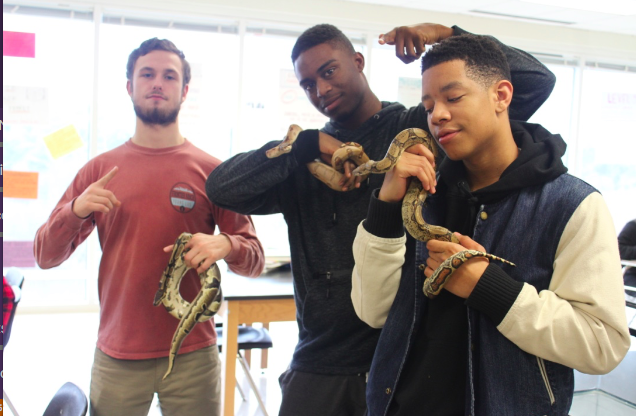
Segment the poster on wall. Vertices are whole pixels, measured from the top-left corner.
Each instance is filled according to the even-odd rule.
[[[304,129],[315,128],[321,128],[328,120],[328,118],[319,113],[315,107],[309,101],[302,88],[300,88],[294,71],[285,69],[281,69],[280,74],[280,112],[282,119],[281,131],[285,133],[290,124],[297,124]]]
[[[48,100],[48,90],[43,87],[35,87],[15,86],[3,85],[3,107],[7,113],[7,120],[14,125],[29,125],[44,124],[48,122],[49,105]]]

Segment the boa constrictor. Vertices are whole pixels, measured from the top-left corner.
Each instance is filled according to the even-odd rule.
[[[342,188],[339,184],[343,176],[344,168],[344,163],[348,160],[352,161],[357,167],[369,161],[369,159],[361,145],[353,142],[348,142],[343,144],[332,154],[332,165],[330,166],[319,161],[314,161],[307,163],[307,167],[314,177],[318,179],[334,190],[342,192]],[[293,144],[296,140],[298,135],[303,129],[297,125],[292,124],[289,128],[284,140],[278,145],[266,151],[266,156],[271,159],[290,152]],[[363,175],[362,180],[367,179],[368,175]],[[350,187],[347,191],[355,189]]]
[[[444,227],[427,224],[424,220],[422,213],[428,193],[417,178],[413,176],[402,203],[402,217],[406,229],[415,239],[426,242],[432,239],[460,244],[458,238],[450,231]],[[398,133],[392,141],[384,158],[379,161],[370,161],[357,167],[353,172],[354,175],[366,175],[372,173],[384,173],[390,170],[397,162],[405,150],[416,144],[424,144],[433,154],[437,159],[438,149],[433,139],[426,131],[416,128],[410,128]],[[431,276],[424,281],[423,290],[426,296],[432,299],[436,297],[441,291],[453,272],[468,260],[475,257],[483,257],[504,262],[514,266],[511,262],[491,254],[475,250],[464,250],[453,255],[440,264]],[[420,269],[424,270],[423,264]]]
[[[215,263],[207,270],[199,275],[201,283],[201,289],[195,298],[191,303],[182,298],[179,290],[182,278],[190,268],[186,266],[184,259],[185,247],[192,237],[191,233],[183,233],[176,239],[168,265],[165,269],[159,284],[159,288],[155,295],[154,306],[162,304],[171,315],[180,320],[172,340],[167,371],[163,377],[164,380],[171,372],[179,349],[183,341],[197,323],[206,321],[213,317],[220,308],[223,298],[222,291],[220,286],[221,280],[220,270]]]

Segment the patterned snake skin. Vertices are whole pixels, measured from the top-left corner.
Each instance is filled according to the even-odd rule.
[[[423,188],[422,184],[417,178],[413,177],[403,201],[402,208],[402,217],[406,229],[415,239],[426,242],[432,239],[460,244],[458,238],[450,231],[444,227],[427,224],[424,220],[422,213],[428,193]],[[424,130],[416,128],[409,128],[397,134],[391,143],[384,158],[379,161],[370,161],[359,166],[353,171],[353,175],[366,175],[372,173],[386,173],[395,165],[405,150],[416,144],[423,144],[438,158],[438,149],[433,138]],[[425,279],[423,290],[426,296],[432,299],[439,294],[454,271],[471,258],[482,257],[501,261],[514,266],[514,264],[494,255],[474,250],[464,250],[453,255],[440,264],[431,277]]]
[[[182,233],[176,240],[168,265],[165,269],[159,284],[159,288],[155,296],[154,306],[162,304],[171,315],[180,320],[179,324],[172,339],[170,352],[168,369],[163,378],[164,379],[171,373],[178,351],[183,341],[197,323],[207,321],[217,313],[221,305],[223,298],[221,287],[221,275],[216,263],[207,270],[199,275],[202,288],[191,304],[181,297],[179,289],[182,278],[190,268],[186,266],[184,261],[185,245],[192,239],[192,234]]]

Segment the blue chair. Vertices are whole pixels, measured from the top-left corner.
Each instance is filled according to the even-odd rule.
[[[71,382],[67,382],[57,391],[44,412],[43,416],[85,416],[88,408],[88,401],[86,395],[78,386]]]

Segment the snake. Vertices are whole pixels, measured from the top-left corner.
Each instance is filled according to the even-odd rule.
[[[201,283],[201,289],[195,298],[191,303],[182,298],[179,290],[182,278],[190,268],[185,264],[184,255],[187,251],[185,246],[192,238],[192,234],[184,232],[175,241],[172,253],[167,266],[163,273],[159,284],[159,288],[155,295],[154,306],[163,305],[169,314],[180,320],[172,339],[169,357],[168,369],[163,377],[164,381],[172,371],[181,344],[197,323],[207,321],[217,313],[221,305],[223,298],[221,287],[221,276],[219,268],[215,263],[199,275]]]
[[[405,229],[417,240],[427,242],[431,239],[459,244],[458,238],[449,230],[441,226],[432,225],[425,222],[422,212],[426,205],[427,192],[418,178],[413,176],[402,202],[402,217]],[[391,142],[384,158],[378,161],[371,160],[360,165],[351,173],[355,175],[367,175],[373,173],[385,173],[394,167],[403,153],[413,145],[422,144],[437,158],[439,154],[438,148],[433,138],[424,130],[417,128],[408,128],[397,134]],[[431,276],[424,280],[423,291],[428,298],[433,299],[439,294],[448,280],[459,267],[472,258],[481,257],[499,261],[515,266],[515,264],[495,255],[476,250],[464,250],[450,256],[437,267]],[[425,266],[421,264],[420,269],[424,270]]]
[[[342,186],[339,184],[343,177],[344,173],[344,162],[351,161],[357,166],[369,162],[369,158],[360,144],[353,142],[347,142],[341,144],[339,148],[332,154],[331,166],[327,164],[317,160],[307,163],[306,165],[311,174],[332,189],[336,191],[343,191]],[[282,142],[270,149],[266,151],[266,156],[270,159],[278,157],[291,151],[299,133],[304,130],[299,126],[293,123],[289,128]],[[360,175],[362,180],[366,179],[369,175]],[[346,191],[354,190],[355,186],[350,186]]]

